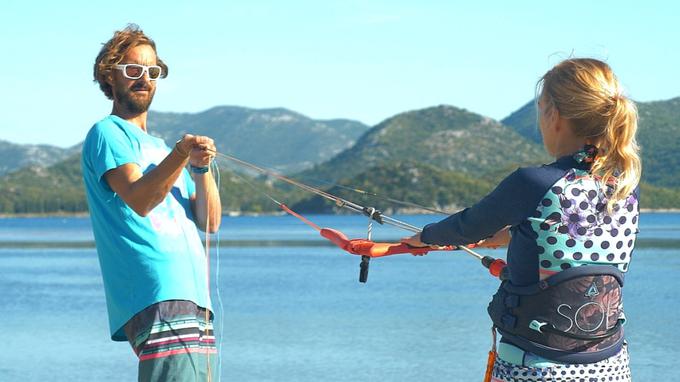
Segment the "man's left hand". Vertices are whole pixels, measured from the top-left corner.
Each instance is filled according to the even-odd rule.
[[[212,159],[215,155],[216,149],[214,142],[210,137],[196,135],[186,134],[179,143],[183,149],[187,150],[189,154],[189,164],[196,167],[205,167],[209,166]]]

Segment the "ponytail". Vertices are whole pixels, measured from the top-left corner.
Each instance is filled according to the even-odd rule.
[[[641,163],[636,138],[638,114],[634,102],[623,95],[618,81],[611,69],[606,63],[593,59],[568,59],[558,64],[541,78],[538,85],[549,104],[559,112],[560,116],[570,121],[574,134],[589,139],[599,150],[590,172],[601,178],[608,200],[607,208],[610,212],[615,203],[628,197],[638,184],[641,174]]]
[[[599,150],[599,154],[596,158],[591,170],[595,174],[601,176],[604,182],[612,185],[613,189],[607,206],[610,211],[613,204],[625,198],[632,193],[639,181],[641,174],[641,161],[639,155],[639,148],[635,137],[637,129],[637,109],[634,103],[627,98],[619,95],[613,98],[613,110],[603,134],[595,140]]]

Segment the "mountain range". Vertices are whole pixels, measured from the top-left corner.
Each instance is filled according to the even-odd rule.
[[[3,158],[0,162],[0,176],[16,170],[31,166],[48,166],[59,162],[70,156],[80,152],[80,146],[78,145],[68,148],[64,148],[48,145],[17,144],[2,140],[0,140],[0,158]]]
[[[297,172],[311,167],[315,164],[325,161],[353,145],[356,141],[370,127],[357,121],[344,119],[324,120],[315,120],[298,113],[283,108],[263,109],[254,109],[231,106],[220,106],[195,114],[149,112],[147,129],[151,134],[161,137],[170,145],[187,133],[212,137],[215,141],[218,151],[227,153],[243,160],[258,163],[285,173]]]
[[[543,149],[536,124],[534,103],[530,102],[500,122],[454,106],[443,105],[401,113],[385,120],[372,128],[352,120],[315,120],[286,109],[251,109],[232,106],[217,107],[198,114],[152,112],[149,117],[148,130],[171,144],[186,132],[212,136],[220,151],[289,174],[296,178],[353,200],[376,194],[381,195],[365,202],[383,204],[382,210],[415,212],[410,206],[385,204],[386,197],[453,211],[474,202],[485,194],[502,178],[519,166],[534,165],[551,161]],[[0,142],[0,155],[14,159],[0,179],[0,213],[40,212],[44,213],[86,211],[78,161],[80,144],[66,150],[48,146],[22,145]],[[640,120],[638,138],[641,147],[644,170],[642,184],[644,208],[680,208],[680,156],[673,151],[680,140],[680,97],[665,101],[639,103]],[[250,212],[268,212],[277,209],[260,191],[272,194],[303,211],[326,212],[334,208],[314,196],[281,185],[265,177],[257,178],[233,171],[236,167],[223,165],[221,191],[225,211]],[[368,191],[362,196],[349,192],[352,187]]]

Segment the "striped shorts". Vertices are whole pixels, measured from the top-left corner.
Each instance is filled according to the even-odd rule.
[[[139,359],[138,376],[139,381],[184,381],[189,382],[216,381],[218,362],[212,323],[212,313],[208,311],[209,316],[206,323],[206,310],[189,301],[181,300],[171,300],[153,304],[137,314],[127,322],[124,329],[129,342]]]

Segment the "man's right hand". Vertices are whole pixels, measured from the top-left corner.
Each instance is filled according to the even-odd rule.
[[[181,174],[186,164],[195,154],[197,158],[194,162],[201,164],[201,157],[208,153],[200,147],[214,147],[210,138],[186,134],[183,139],[177,142],[172,152],[154,168],[144,173],[137,163],[128,163],[110,170],[104,174],[105,179],[113,191],[133,210],[142,217],[146,216],[160,203],[164,200]]]

